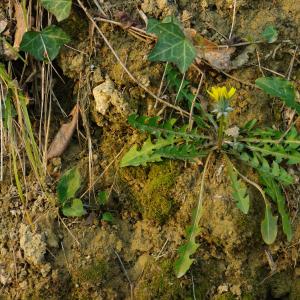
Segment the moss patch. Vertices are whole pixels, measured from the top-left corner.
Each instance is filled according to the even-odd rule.
[[[86,267],[84,267],[78,270],[78,277],[77,275],[78,280],[82,283],[86,283],[93,284],[93,285],[98,284],[104,281],[106,278],[108,274],[108,266],[106,262],[102,260],[100,260]]]
[[[138,210],[142,213],[143,217],[161,223],[165,222],[172,212],[174,206],[174,202],[172,196],[172,189],[176,183],[176,179],[179,174],[179,162],[166,161],[162,163],[150,165],[150,168],[127,168],[122,171],[122,178],[126,180],[130,187],[132,193],[137,202]],[[139,182],[139,185],[136,183]]]
[[[142,279],[139,284],[136,288],[134,292],[136,299],[146,300],[147,299],[158,299],[162,300],[177,299],[184,299],[183,295],[186,296],[187,291],[181,287],[181,282],[175,277],[173,269],[173,264],[171,260],[156,261],[158,262],[153,261],[147,265],[144,271]]]

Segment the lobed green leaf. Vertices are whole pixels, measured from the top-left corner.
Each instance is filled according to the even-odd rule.
[[[156,153],[155,150],[157,150],[174,143],[174,141],[173,137],[167,138],[169,139],[160,138],[159,137],[155,144],[152,142],[150,136],[144,143],[140,149],[139,151],[137,145],[134,145],[123,157],[120,164],[121,167],[132,166],[140,166],[138,165],[146,166],[147,163],[152,162],[158,162],[162,160],[162,156],[161,155]]]
[[[58,22],[59,22],[69,17],[71,11],[72,1],[73,0],[40,0],[43,7],[44,7],[50,12],[55,15],[55,18],[56,16]]]
[[[176,19],[172,17],[165,21],[161,22],[152,18],[148,19],[147,33],[153,33],[159,38],[154,48],[150,53],[148,57],[149,61],[162,61],[175,63],[181,72],[184,73],[189,67],[192,63],[196,55],[196,50],[192,44],[184,34]]]
[[[195,220],[193,220],[193,222],[192,226],[187,229],[187,236],[186,243],[181,246],[178,250],[179,257],[178,258],[175,263],[175,273],[177,277],[178,278],[179,278],[186,274],[190,267],[194,261],[191,257],[196,251],[198,249],[199,245],[195,240],[196,236],[200,234],[200,229],[197,224]]]
[[[25,51],[33,55],[36,59],[41,61],[48,60],[52,61],[58,55],[59,51],[62,46],[70,41],[69,36],[60,28],[54,25],[46,27],[42,32],[29,31],[24,34],[20,46],[20,50]]]
[[[267,176],[269,176],[275,179],[279,182],[285,185],[289,185],[293,183],[294,181],[293,177],[287,173],[287,171],[283,168],[275,161],[273,161],[271,165],[265,158],[260,155],[260,153],[253,152],[252,154],[244,152],[238,155],[238,157],[242,160],[261,173]]]
[[[249,195],[247,194],[247,190],[245,184],[240,180],[238,180],[236,172],[232,166],[231,162],[228,159],[227,168],[228,173],[231,183],[232,191],[232,195],[235,201],[238,208],[245,214],[247,214],[249,210],[249,202],[250,204]]]

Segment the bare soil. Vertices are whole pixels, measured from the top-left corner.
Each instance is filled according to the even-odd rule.
[[[79,97],[87,109],[77,129],[84,134],[75,134],[69,147],[62,157],[51,160],[47,167],[49,174],[48,193],[56,200],[56,185],[61,174],[71,167],[78,165],[86,181],[82,188],[82,193],[87,189],[90,175],[98,182],[83,198],[89,214],[81,218],[66,218],[61,215],[56,204],[49,201],[30,172],[26,176],[27,209],[34,222],[34,231],[27,223],[23,213],[25,208],[20,200],[7,164],[5,181],[0,184],[0,299],[245,299],[300,299],[300,266],[298,262],[300,233],[299,214],[300,189],[298,183],[286,191],[290,214],[293,221],[294,239],[288,244],[281,232],[273,246],[264,245],[260,235],[260,223],[263,216],[263,204],[259,194],[250,188],[251,206],[248,216],[242,215],[233,202],[224,169],[224,163],[217,156],[211,165],[205,191],[204,212],[201,222],[200,246],[191,269],[183,278],[177,279],[172,270],[178,247],[183,243],[185,230],[190,221],[192,209],[197,201],[202,164],[167,161],[142,167],[119,168],[119,158],[132,144],[144,140],[145,136],[131,128],[126,121],[131,112],[154,115],[161,107],[155,110],[153,99],[130,79],[96,31],[92,35],[88,20],[82,11],[74,4],[71,17],[60,25],[74,38],[70,45],[80,51],[63,48],[55,65],[66,81],[65,85],[57,79],[53,89],[63,109],[68,113]],[[242,39],[260,40],[260,34],[266,25],[273,24],[279,30],[279,41],[288,40],[292,42],[254,44],[238,48],[239,54],[248,53],[241,67],[230,72],[231,78],[205,65],[198,66],[207,74],[201,93],[205,99],[207,88],[220,83],[237,88],[237,95],[233,104],[236,108],[229,122],[238,126],[255,117],[263,125],[287,126],[289,112],[251,85],[263,73],[270,74],[267,68],[285,75],[294,53],[295,46],[300,43],[300,2],[291,0],[239,1],[233,33],[235,41]],[[118,10],[141,22],[136,8],[137,4],[148,17],[161,18],[171,14],[178,16],[186,28],[192,28],[207,38],[218,43],[224,42],[232,27],[233,1],[217,0],[159,0],[127,1],[113,0],[101,4],[104,11],[113,18]],[[99,26],[131,73],[141,82],[154,92],[158,91],[164,68],[163,64],[149,62],[146,57],[153,45],[130,35],[127,29],[103,22]],[[92,92],[93,88],[110,80],[117,100],[110,103],[104,115],[98,112]],[[54,104],[50,137],[52,138],[65,120],[58,107]],[[290,77],[300,89],[300,57],[298,51]],[[95,202],[95,195],[104,190],[110,193],[109,203],[100,209]],[[111,212],[115,219],[113,224],[99,220],[105,211]],[[92,153],[88,151],[86,128],[89,127]],[[291,170],[297,178],[300,174],[298,168]],[[187,75],[196,88],[192,73]],[[252,179],[256,176],[245,170]]]

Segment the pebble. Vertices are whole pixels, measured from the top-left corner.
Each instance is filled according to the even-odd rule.
[[[28,285],[28,282],[25,280],[21,282],[20,281],[19,285],[21,288],[22,289],[26,289]]]

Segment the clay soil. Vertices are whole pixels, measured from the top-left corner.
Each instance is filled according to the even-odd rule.
[[[52,105],[49,139],[53,139],[61,124],[68,121],[61,111],[70,112],[76,101],[80,101],[83,112],[79,120],[77,129],[66,151],[59,157],[47,162],[47,193],[43,192],[27,164],[23,185],[26,196],[26,205],[20,200],[10,169],[9,158],[4,161],[4,179],[0,184],[0,299],[183,299],[300,299],[300,266],[298,261],[300,233],[299,213],[300,189],[298,183],[286,190],[288,207],[293,223],[294,238],[289,244],[280,230],[275,244],[268,246],[262,242],[260,231],[260,223],[263,217],[263,202],[257,190],[250,188],[251,207],[248,215],[241,214],[232,199],[228,180],[224,174],[224,163],[215,156],[210,167],[205,191],[204,212],[201,221],[201,232],[198,239],[200,246],[191,269],[184,277],[177,279],[173,267],[178,248],[184,241],[185,229],[191,220],[191,212],[197,200],[203,164],[167,160],[142,167],[119,168],[120,157],[134,144],[144,140],[147,136],[128,126],[127,117],[133,112],[154,116],[162,107],[128,76],[78,5],[74,4],[70,17],[59,25],[72,37],[71,48],[64,47],[53,64],[63,81],[53,71],[53,91],[57,99]],[[199,95],[207,101],[207,89],[214,85],[234,86],[238,92],[233,101],[235,109],[230,118],[231,126],[239,126],[254,118],[262,125],[286,129],[291,113],[279,103],[253,86],[256,78],[272,74],[269,69],[286,76],[290,70],[290,78],[300,90],[300,56],[295,47],[300,41],[300,2],[293,0],[238,0],[231,43],[260,40],[263,29],[268,25],[274,25],[279,33],[278,42],[252,44],[239,47],[237,55],[244,54],[239,67],[224,74],[205,64],[198,65],[207,76]],[[169,15],[176,15],[185,28],[192,28],[205,37],[219,44],[225,44],[231,29],[234,2],[229,0],[140,0],[128,1],[98,1],[110,20],[120,20],[120,15],[144,26],[143,21],[137,11],[137,6],[148,17],[161,19]],[[98,22],[100,28],[130,72],[154,93],[158,92],[164,70],[164,63],[150,63],[147,56],[153,46],[152,42],[139,39],[124,28],[105,22]],[[65,218],[59,209],[56,193],[57,183],[63,172],[77,165],[84,180],[80,193],[88,213],[82,218]],[[115,97],[103,114],[99,112],[92,90],[105,82]],[[37,131],[40,115],[40,99],[35,99],[28,108]],[[109,193],[109,202],[104,206],[98,206],[96,199],[100,190]],[[100,220],[104,212],[110,212],[114,217],[113,223]],[[85,5],[94,16],[98,13],[92,1],[86,1]],[[195,90],[198,83],[191,71],[186,74]],[[8,3],[1,4],[2,14],[9,18]],[[24,216],[25,208],[31,217],[34,227],[30,226]],[[299,179],[299,169],[296,165],[290,171]],[[29,83],[28,94],[33,98],[34,85]],[[166,100],[170,101],[175,95],[165,90]],[[35,79],[40,89],[42,77],[38,72]],[[165,109],[164,114],[178,117],[175,112]],[[20,70],[20,62],[12,61],[12,66]],[[251,179],[256,180],[256,176],[246,169]],[[7,65],[9,60],[3,56],[3,62]],[[293,67],[288,69],[293,58]]]

